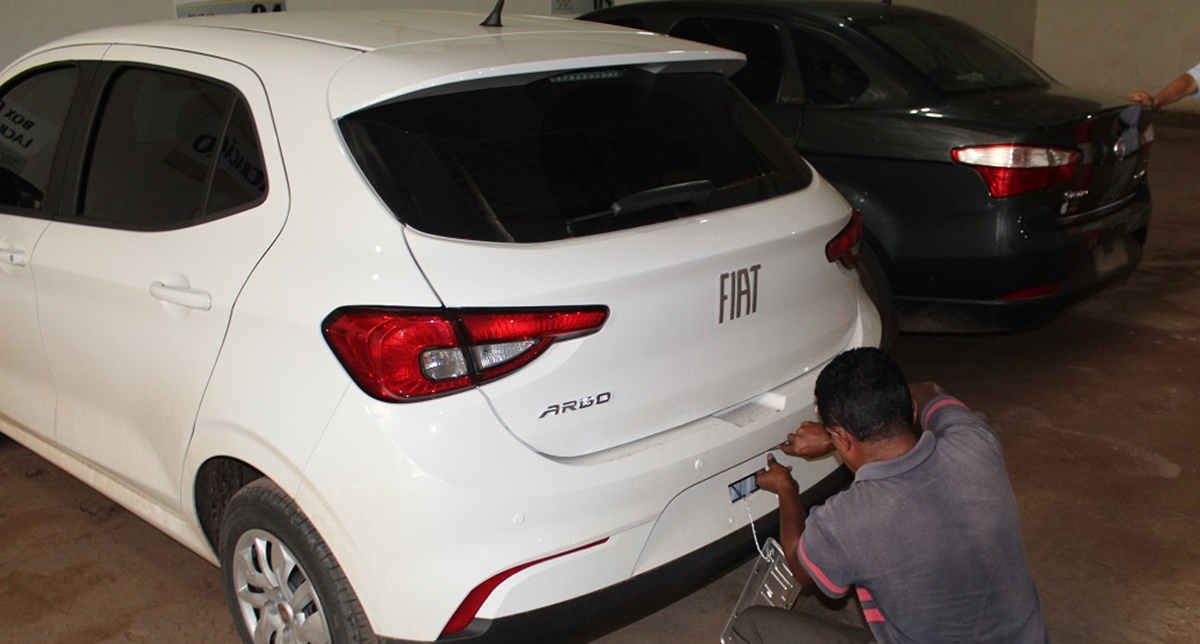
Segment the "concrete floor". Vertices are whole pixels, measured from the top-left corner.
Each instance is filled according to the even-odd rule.
[[[1200,125],[1174,119],[1159,125],[1151,172],[1157,209],[1145,260],[1135,276],[1074,308],[1050,326],[1029,333],[985,337],[903,336],[893,351],[912,379],[934,379],[989,418],[999,432],[1021,510],[1026,543],[1054,641],[1061,643],[1180,643],[1200,640],[1200,320]],[[64,473],[10,442],[0,446],[0,643],[235,642],[216,569]],[[745,566],[666,609],[598,641],[603,644],[715,643],[749,569]],[[838,612],[845,619],[857,619],[857,607],[851,603]],[[804,598],[802,610],[826,610],[810,598]]]

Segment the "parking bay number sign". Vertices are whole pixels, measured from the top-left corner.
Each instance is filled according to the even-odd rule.
[[[286,1],[276,2],[246,2],[238,0],[176,0],[177,17],[182,18],[224,14],[281,12],[286,10]]]

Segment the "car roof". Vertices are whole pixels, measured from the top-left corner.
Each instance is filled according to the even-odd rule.
[[[502,27],[483,27],[478,14],[454,11],[393,9],[389,10],[322,10],[245,14],[231,14],[168,20],[110,27],[85,32],[61,39],[51,45],[66,45],[105,42],[152,45],[194,30],[208,30],[208,34],[221,33],[224,37],[236,33],[273,35],[364,52],[390,47],[532,33],[615,31],[611,29],[579,29],[577,20],[521,15],[504,16]]]
[[[383,10],[303,11],[190,18],[106,28],[67,37],[45,46],[38,51],[77,45],[128,45],[158,47],[193,52],[235,61],[256,71],[268,87],[275,83],[314,83],[313,91],[327,91],[333,117],[408,93],[457,82],[501,76],[606,66],[681,65],[730,74],[744,63],[744,55],[715,47],[599,23],[547,17],[504,15],[502,27],[481,27],[484,15],[454,11],[393,9]],[[339,71],[324,78],[303,78],[298,61],[318,61]]]

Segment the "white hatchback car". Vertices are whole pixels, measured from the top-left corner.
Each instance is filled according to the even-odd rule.
[[[812,386],[820,367],[841,350],[879,341],[879,320],[853,269],[858,218],[724,78],[741,64],[741,54],[596,23],[506,16],[502,26],[480,26],[480,16],[446,12],[282,13],[187,20],[102,30],[57,41],[20,58],[0,78],[0,430],[81,479],[222,568],[230,607],[246,641],[503,640],[561,641],[600,629],[607,608],[653,605],[637,599],[694,586],[753,551],[748,523],[772,516],[774,497],[751,493],[747,480],[786,433],[813,414]],[[797,463],[795,474],[805,489],[828,480],[836,462]]]

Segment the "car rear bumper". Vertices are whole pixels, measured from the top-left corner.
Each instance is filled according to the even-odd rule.
[[[754,474],[765,463],[764,455],[803,420],[814,418],[812,392],[818,370],[814,369],[749,401],[634,444],[579,458],[555,458],[530,450],[499,425],[482,395],[452,396],[435,406],[409,406],[401,411],[350,389],[309,461],[296,499],[335,555],[379,636],[434,642],[449,624],[465,619],[468,632],[492,631],[491,624],[606,591],[716,544],[778,508],[774,495],[758,491],[733,504],[728,487]],[[802,489],[813,487],[838,466],[832,458],[804,461],[776,455],[791,466]],[[849,338],[848,346],[862,346],[864,338]]]
[[[1141,262],[1151,216],[1150,190],[1145,187],[1119,208],[1066,224],[1055,222],[1048,226],[1009,227],[1008,235],[998,235],[994,246],[1008,252],[980,253],[975,256],[915,260],[909,265],[937,277],[938,291],[931,295],[896,294],[901,330],[908,332],[977,332],[1025,330],[1049,323],[1067,308],[1130,275]],[[995,296],[985,299],[963,295],[985,289]]]
[[[773,511],[754,522],[754,530],[746,526],[692,553],[622,582],[587,595],[528,612],[496,619],[475,619],[465,631],[436,641],[476,644],[508,644],[542,642],[586,642],[629,624],[667,606],[734,569],[755,555],[754,531],[762,538],[778,533],[779,521],[778,511]],[[842,465],[801,494],[806,509],[820,504],[853,482],[853,474]],[[412,640],[386,639],[382,640],[394,644],[413,644]]]

